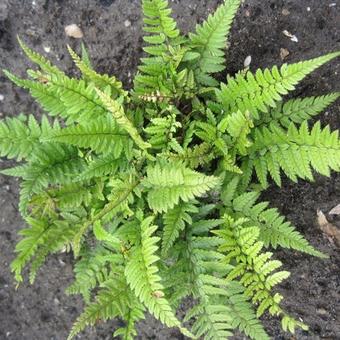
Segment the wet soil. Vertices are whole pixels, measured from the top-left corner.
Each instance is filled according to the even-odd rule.
[[[29,64],[18,47],[16,40],[17,33],[31,46],[41,52],[49,55],[52,60],[70,72],[74,69],[66,50],[66,43],[79,50],[80,41],[66,37],[64,31],[66,25],[74,23],[79,25],[84,33],[83,41],[87,44],[94,64],[97,70],[115,74],[129,87],[142,52],[140,0],[0,0],[0,66],[23,76]],[[318,230],[315,223],[316,211],[319,207],[326,212],[340,201],[340,175],[334,175],[329,179],[317,177],[315,183],[300,182],[295,186],[285,180],[282,189],[272,188],[263,195],[284,213],[315,247],[330,255],[330,260],[321,260],[293,252],[279,251],[276,256],[285,262],[285,268],[293,273],[280,289],[286,298],[284,305],[287,310],[311,326],[309,332],[298,332],[295,338],[283,333],[278,326],[278,320],[266,317],[264,321],[267,329],[274,339],[340,339],[340,251]],[[18,192],[18,181],[0,175],[0,339],[27,340],[65,339],[72,324],[82,307],[81,298],[64,296],[63,290],[72,281],[72,257],[65,255],[53,256],[43,268],[34,286],[23,285],[16,292],[9,265],[14,256],[13,250],[18,239],[17,232],[25,225],[17,212]],[[293,62],[340,49],[340,2],[327,0],[245,0],[238,14],[233,28],[228,55],[228,72],[232,73],[243,67],[243,61],[248,55],[252,56],[251,69],[281,64],[280,48],[287,49],[290,54],[284,61]],[[4,117],[17,115],[21,112],[39,114],[41,110],[24,91],[14,86],[0,72],[0,115]],[[320,94],[340,90],[339,80],[340,62],[333,62],[308,77],[294,94],[303,96]],[[187,33],[222,1],[172,0],[171,4],[180,27]],[[153,318],[149,317],[139,325],[139,339],[183,339],[177,331],[165,329]],[[117,324],[113,321],[82,333],[78,339],[109,339]],[[339,100],[321,116],[322,122],[334,128],[340,128]],[[298,42],[293,42],[283,34],[284,29],[297,36]],[[234,339],[243,339],[240,335]]]

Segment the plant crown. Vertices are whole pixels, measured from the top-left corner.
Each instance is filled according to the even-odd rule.
[[[22,269],[28,265],[31,284],[48,254],[71,250],[75,258],[75,281],[66,289],[69,294],[81,294],[86,302],[84,311],[75,322],[69,336],[69,340],[89,325],[95,325],[98,320],[121,318],[125,325],[115,331],[114,336],[130,339],[137,335],[136,324],[148,312],[168,327],[176,327],[189,338],[224,339],[232,335],[237,328],[250,338],[262,340],[269,338],[259,318],[266,312],[281,318],[283,330],[293,332],[296,327],[307,328],[285,312],[280,304],[283,297],[273,288],[289,276],[289,272],[281,269],[282,263],[273,257],[273,249],[284,247],[323,258],[283,216],[266,202],[259,202],[260,191],[267,188],[269,179],[280,187],[283,174],[296,183],[297,179],[312,180],[314,171],[326,176],[340,169],[340,146],[338,131],[307,122],[336,100],[340,93],[283,101],[283,96],[294,90],[297,84],[318,67],[339,56],[338,52],[301,62],[255,71],[243,70],[219,83],[212,75],[225,69],[224,51],[232,22],[241,0],[227,0],[188,36],[182,35],[176,26],[166,0],[143,0],[145,55],[141,62],[131,91],[126,91],[116,77],[95,72],[84,46],[81,58],[69,47],[70,53],[81,74],[80,79],[70,77],[19,40],[24,52],[38,68],[28,70],[28,79],[22,79],[5,70],[8,79],[29,92],[48,114],[39,121],[31,114],[24,119],[8,118],[0,122],[0,156],[21,161],[17,167],[1,170],[3,174],[21,177],[21,185],[19,209],[28,226],[20,232],[22,239],[16,246],[17,258],[10,264],[17,282],[22,283]],[[182,321],[176,314],[176,310],[188,296],[194,304]]]

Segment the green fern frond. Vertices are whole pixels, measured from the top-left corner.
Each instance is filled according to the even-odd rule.
[[[0,122],[0,156],[2,157],[15,158],[19,161],[29,156],[34,148],[39,144],[39,139],[42,133],[41,129],[33,115],[29,115],[27,125],[20,120],[16,118],[7,119]]]
[[[147,42],[159,44],[159,40],[163,40],[162,34],[169,38],[175,38],[179,36],[179,31],[176,27],[176,23],[170,16],[172,11],[168,6],[168,1],[164,0],[143,0],[143,13],[145,17],[143,21],[145,25],[143,30],[151,34],[149,37],[145,37]]]
[[[71,123],[75,121],[87,120],[107,115],[107,110],[100,101],[94,89],[93,83],[88,85],[84,80],[78,80],[62,75],[54,75],[46,76],[43,82],[28,80],[19,78],[7,71],[3,71],[9,79],[17,85],[30,91],[31,94],[51,116],[59,116]]]
[[[124,95],[127,93],[123,89],[122,83],[113,76],[109,76],[106,74],[99,74],[95,71],[85,62],[72,50],[70,46],[68,46],[68,50],[70,54],[76,65],[82,73],[83,77],[84,77],[89,81],[93,82],[95,86],[99,88],[104,90],[106,86],[109,86],[115,96]]]
[[[176,133],[177,129],[181,127],[180,123],[176,121],[176,114],[171,114],[167,116],[160,118],[151,118],[151,124],[143,130],[149,135],[149,142],[152,146],[152,148],[159,149],[163,149],[165,152],[169,147],[172,140],[173,142],[173,135]]]
[[[252,307],[244,293],[244,289],[240,283],[223,279],[219,277],[224,275],[233,267],[217,261],[223,259],[223,255],[213,250],[216,246],[220,246],[223,242],[220,238],[213,237],[214,242],[207,242],[207,238],[198,237],[198,238],[187,236],[187,241],[185,244],[185,253],[189,260],[189,265],[186,276],[192,278],[191,284],[194,288],[193,295],[198,302],[192,309],[187,312],[185,321],[195,318],[193,326],[193,331],[197,337],[204,336],[205,339],[216,339],[227,338],[232,335],[232,331],[237,328],[246,333],[250,338],[260,340],[269,338],[264,330],[259,320],[257,319]]]
[[[14,271],[16,282],[21,283],[23,279],[21,274],[24,266],[32,259],[38,248],[38,247],[44,243],[44,239],[48,230],[51,226],[44,220],[36,220],[27,216],[26,221],[30,226],[30,227],[22,230],[18,233],[24,238],[16,245],[16,253],[18,253],[16,257],[11,264],[11,269],[13,273]]]
[[[249,70],[246,74],[239,73],[234,77],[228,76],[227,84],[221,84],[221,89],[216,91],[216,95],[219,102],[223,104],[223,109],[228,112],[234,112],[239,110],[243,112],[249,111],[254,119],[261,119],[260,112],[267,113],[270,107],[275,108],[277,102],[282,100],[281,95],[286,95],[289,91],[293,91],[296,85],[309,74],[319,67],[331,60],[339,56],[340,52],[337,52],[306,61],[288,65],[284,64],[279,70],[277,66],[273,66],[272,70],[266,69],[263,71],[259,69],[254,76]]]
[[[176,240],[179,236],[180,231],[183,231],[186,223],[190,225],[192,221],[190,214],[197,212],[197,208],[193,204],[189,203],[183,203],[185,204],[180,204],[176,206],[172,209],[167,211],[163,216],[164,224],[164,228],[162,240],[162,252],[163,256],[167,254],[169,250],[173,245]]]
[[[244,290],[241,285],[234,281],[228,282],[227,280],[219,279],[210,275],[200,275],[203,285],[203,289],[210,304],[202,303],[198,305],[201,309],[201,313],[195,322],[193,328],[198,330],[197,336],[204,335],[205,339],[219,340],[227,338],[232,335],[232,330],[238,328],[252,339],[259,340],[270,339],[260,322],[257,318],[250,303],[244,294]]]
[[[9,169],[0,170],[2,174],[22,178],[19,209],[28,224],[20,233],[22,237],[16,248],[17,256],[10,266],[19,285],[23,281],[22,272],[27,267],[31,284],[49,254],[72,251],[76,260],[74,283],[66,290],[70,294],[80,293],[87,304],[75,323],[68,338],[72,339],[86,327],[109,319],[118,318],[122,321],[112,336],[128,340],[137,336],[137,324],[148,312],[166,326],[178,328],[185,337],[218,340],[229,338],[237,328],[247,337],[257,340],[269,340],[259,318],[266,312],[281,319],[282,329],[294,332],[296,327],[308,329],[303,323],[292,318],[281,307],[282,295],[274,290],[289,274],[267,249],[288,248],[325,258],[268,202],[258,202],[261,190],[267,187],[269,175],[279,186],[284,173],[290,180],[313,179],[313,170],[328,177],[333,170],[340,172],[340,133],[317,123],[309,127],[307,122],[336,100],[340,93],[283,101],[282,97],[292,91],[303,78],[325,63],[339,56],[337,52],[302,62],[252,72],[247,68],[227,78],[221,86],[212,76],[225,69],[225,51],[232,20],[242,0],[224,0],[215,12],[192,33],[181,35],[171,14],[168,0],[142,0],[145,57],[141,61],[132,90],[125,91],[121,82],[113,76],[96,73],[83,44],[81,58],[68,46],[71,57],[81,73],[80,79],[69,76],[19,40],[23,51],[38,68],[27,70],[28,79],[23,79],[7,71],[3,72],[12,82],[28,91],[54,121],[44,116],[39,123],[32,115],[0,121],[0,156],[25,161]],[[175,315],[188,298],[192,305],[183,322]],[[188,321],[192,328],[192,332],[182,325]]]
[[[269,113],[265,115],[260,121],[256,122],[257,126],[266,124],[268,125],[272,122],[278,122],[284,127],[288,128],[291,123],[300,124],[322,112],[326,108],[334,102],[340,97],[340,93],[335,92],[327,95],[315,97],[310,97],[294,99],[290,100],[283,104],[283,103],[278,104],[276,108],[271,109]]]
[[[97,247],[97,248],[91,251],[87,251],[82,254],[81,258],[76,264],[74,268],[75,276],[75,280],[66,290],[66,294],[81,294],[84,298],[85,302],[89,303],[91,296],[91,290],[100,285],[109,279],[109,273],[108,264],[112,264],[119,265],[122,263],[122,256],[114,254],[111,254],[106,250],[101,247]]]
[[[144,16],[143,21],[144,22],[143,31],[148,34],[142,38],[148,44],[143,48],[146,53],[150,55],[146,58],[142,58],[142,64],[139,68],[141,74],[137,74],[134,81],[136,93],[143,96],[146,93],[151,94],[155,91],[161,91],[167,88],[162,85],[164,79],[166,82],[166,76],[170,68],[165,62],[165,57],[171,55],[170,50],[171,46],[178,46],[179,32],[176,23],[171,16],[171,10],[168,6],[168,1],[164,0],[143,0],[142,3],[143,12]]]
[[[110,174],[112,175],[116,173],[119,168],[123,168],[119,159],[117,159],[117,155],[120,155],[120,149],[118,154],[111,154],[105,155],[92,159],[82,173],[79,174],[78,179],[81,180],[89,180],[93,178],[105,176]],[[117,146],[115,146],[115,150],[117,150]]]
[[[128,209],[127,202],[132,195],[132,193],[141,182],[128,174],[129,178],[127,182],[117,181],[116,179],[115,183],[116,188],[113,188],[111,195],[108,195],[109,202],[96,213],[94,214],[84,222],[83,220],[81,227],[75,236],[72,242],[72,246],[75,256],[78,256],[80,251],[82,238],[84,234],[90,226],[94,225],[98,221],[104,221],[111,220],[118,212],[122,212],[123,209]]]
[[[35,98],[45,111],[51,116],[56,116],[60,114],[63,118],[67,117],[65,113],[66,109],[57,92],[52,88],[42,83],[30,80],[22,79],[16,76],[5,70],[4,69],[4,74],[14,83],[18,86],[29,90],[29,91],[33,98]]]
[[[159,238],[152,235],[158,227],[151,224],[154,218],[155,217],[151,216],[143,220],[140,225],[141,231],[141,244],[132,249],[131,256],[125,268],[125,274],[127,281],[132,289],[140,300],[156,318],[169,327],[178,327],[185,336],[192,337],[191,333],[181,326],[181,322],[177,319],[168,302],[164,297],[163,288],[162,284],[160,283],[161,277],[157,274],[158,270],[157,266],[155,264],[160,258],[154,254],[159,247],[155,244],[159,242]]]
[[[151,34],[143,39],[150,44],[157,45],[160,52],[161,50],[160,46],[167,38],[174,39],[178,37],[180,32],[176,27],[177,25],[173,18],[171,18],[171,10],[168,6],[168,1],[164,0],[143,0],[142,3],[144,18],[144,25],[143,30],[146,32]],[[151,52],[145,47],[145,51],[151,54],[160,55]],[[162,52],[166,52],[165,46]]]
[[[112,152],[116,158],[119,158],[125,146],[129,144],[128,138],[128,134],[120,130],[111,117],[105,117],[89,122],[70,126],[45,136],[43,140],[49,142],[55,142],[73,145],[84,148],[89,148],[98,153],[103,153]]]
[[[60,70],[60,69],[53,65],[44,57],[38,53],[32,50],[18,37],[17,38],[20,45],[20,46],[26,55],[32,62],[36,64],[40,67],[42,71],[46,72],[48,74],[54,74],[63,76],[64,72]]]
[[[195,34],[189,34],[191,51],[198,53],[199,57],[195,59],[193,65],[195,69],[195,74],[198,82],[204,85],[212,86],[217,85],[217,81],[208,74],[219,72],[225,69],[225,64],[224,51],[227,46],[227,41],[232,21],[240,5],[241,1],[239,0],[225,0],[223,4],[216,10],[214,14],[210,14],[207,20],[203,24],[197,25]]]
[[[181,201],[187,202],[197,197],[201,196],[206,192],[219,184],[219,178],[212,176],[207,176],[187,168],[182,163],[166,163],[162,164],[158,163],[154,166],[147,167],[147,177],[143,180],[143,184],[148,190],[148,197],[147,197],[150,208],[156,212],[166,212],[171,209]]]
[[[126,116],[123,107],[116,101],[109,97],[106,93],[102,92],[97,89],[96,91],[104,105],[106,106],[108,111],[112,113],[115,120],[119,126],[123,129],[127,131],[127,132],[138,146],[143,150],[149,148],[151,145],[143,140],[137,130]]]
[[[96,297],[95,301],[86,306],[85,310],[76,320],[68,337],[68,340],[74,339],[73,338],[88,326],[92,326],[96,324],[98,320],[106,321],[106,320],[125,315],[129,305],[128,288],[124,276],[118,275],[118,273],[108,280],[103,283],[101,288]]]
[[[68,221],[62,220],[57,220],[49,227],[44,234],[43,244],[35,251],[34,258],[31,264],[29,279],[31,284],[33,284],[35,280],[37,272],[45,261],[48,255],[66,249],[70,249],[71,240],[76,232],[76,228],[68,223]]]
[[[247,227],[242,225],[248,221],[243,218],[235,220],[229,216],[225,216],[225,228],[223,229],[214,231],[215,234],[222,238],[224,242],[219,248],[220,252],[226,254],[222,262],[227,264],[236,262],[233,269],[228,273],[227,278],[229,280],[239,279],[241,284],[246,288],[244,294],[251,299],[254,304],[258,304],[257,309],[257,317],[259,317],[268,309],[272,315],[285,315],[279,304],[281,297],[277,292],[274,296],[271,292],[272,288],[288,277],[290,273],[285,271],[276,271],[282,265],[280,261],[275,260],[271,260],[272,253],[266,252],[262,252],[263,243],[258,240],[260,232],[259,228],[251,226]]]
[[[243,155],[247,154],[247,149],[252,145],[248,137],[253,127],[253,123],[249,116],[248,112],[244,113],[239,111],[226,116],[219,124],[219,129],[222,131],[226,130],[232,138],[232,142],[239,154]]]
[[[67,245],[74,232],[74,228],[71,228],[66,221],[49,221],[47,218],[38,220],[27,216],[26,221],[29,225],[29,227],[19,232],[23,239],[17,244],[16,249],[17,255],[11,264],[11,268],[15,275],[15,279],[19,285],[23,280],[21,273],[24,267],[31,261],[30,272],[30,283],[34,281],[37,271],[43,263],[47,255],[57,251]]]
[[[196,169],[198,167],[208,163],[214,158],[214,154],[213,154],[211,145],[207,143],[203,142],[203,143],[196,145],[192,148],[187,148],[179,153],[170,153],[165,155],[172,161],[182,161],[186,165],[192,169]]]
[[[137,335],[137,331],[135,326],[138,321],[144,319],[145,315],[144,314],[144,307],[136,301],[132,301],[134,302],[130,304],[131,306],[127,313],[123,317],[124,322],[125,320],[125,327],[122,327],[118,329],[114,332],[113,336],[121,336],[122,340],[134,340]]]
[[[92,119],[96,119],[102,116],[106,116],[108,111],[99,98],[96,92],[93,84],[87,84],[85,81],[72,78],[53,76],[46,82],[50,89],[56,93],[59,93],[59,97],[65,108],[61,116],[68,119],[68,122],[81,121]]]
[[[271,125],[270,129],[264,128],[255,130],[254,145],[249,149],[250,157],[251,167],[255,168],[256,173],[259,180],[263,187],[267,187],[267,178],[268,172],[277,185],[281,186],[280,168],[292,181],[296,182],[298,178],[313,180],[312,169],[325,176],[330,176],[330,170],[340,171],[340,144],[338,131],[331,132],[328,126],[322,130],[318,121],[309,132],[309,130],[307,122],[303,122],[298,130],[293,123],[290,125],[287,131],[281,129],[277,126]]]
[[[322,253],[316,250],[308,242],[296,229],[293,225],[289,222],[274,208],[268,208],[269,202],[264,202],[256,203],[260,195],[258,192],[250,192],[249,193],[245,193],[233,199],[232,204],[233,209],[236,213],[249,219],[249,222],[245,223],[245,225],[250,225],[257,226],[260,230],[259,240],[263,242],[265,247],[271,246],[275,249],[279,246],[286,248],[294,249],[314,256],[325,257]]]
[[[78,156],[77,150],[72,147],[69,147],[45,143],[47,144],[41,144],[30,156],[31,162],[15,171],[14,174],[18,176],[18,170],[20,170],[20,174],[23,179],[21,187],[20,206],[20,211],[24,214],[26,213],[27,205],[33,194],[37,194],[41,192],[50,185],[59,184],[68,184],[81,172],[84,166],[84,160]],[[12,169],[2,172],[10,175]]]

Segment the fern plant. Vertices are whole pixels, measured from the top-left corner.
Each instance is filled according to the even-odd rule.
[[[23,281],[22,270],[29,267],[31,284],[48,254],[64,251],[73,252],[75,259],[75,280],[67,290],[67,294],[82,294],[86,303],[85,310],[75,322],[69,336],[69,340],[86,327],[95,325],[98,320],[121,319],[125,325],[115,331],[115,335],[129,340],[137,335],[135,325],[148,311],[168,327],[177,327],[187,338],[226,339],[237,329],[251,338],[262,340],[269,338],[259,319],[265,312],[281,318],[283,330],[293,332],[297,326],[307,330],[306,325],[290,316],[281,306],[282,297],[274,288],[289,276],[273,253],[277,247],[289,248],[319,257],[326,257],[317,250],[274,208],[259,200],[261,191],[271,183],[281,186],[281,178],[313,180],[314,171],[329,177],[331,171],[340,171],[340,144],[338,132],[309,121],[339,97],[339,92],[315,97],[284,100],[285,96],[312,71],[340,55],[338,51],[311,60],[255,71],[243,70],[219,83],[213,75],[225,69],[224,51],[232,22],[241,0],[227,0],[188,36],[182,35],[176,26],[166,0],[143,0],[145,54],[131,90],[124,90],[122,83],[113,76],[98,74],[93,68],[84,47],[82,58],[69,48],[70,53],[81,74],[79,79],[70,77],[19,40],[24,52],[37,67],[28,71],[28,79],[19,78],[8,71],[3,71],[15,84],[28,90],[46,112],[39,122],[34,116],[27,116],[26,122],[15,118],[2,120],[0,124],[0,156],[20,161],[17,167],[1,170],[4,175],[22,177],[19,208],[28,226],[20,232],[22,238],[16,247],[17,256],[11,267],[18,285]],[[193,306],[182,321],[175,313],[179,305],[186,298],[192,298]]]

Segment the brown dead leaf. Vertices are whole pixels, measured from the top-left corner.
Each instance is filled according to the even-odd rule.
[[[319,227],[323,233],[324,233],[336,243],[336,245],[340,247],[340,229],[335,226],[329,222],[324,214],[321,210],[317,210],[317,220]]]
[[[331,210],[329,213],[329,215],[340,215],[340,204],[339,204],[332,209]]]
[[[290,52],[289,53],[288,49],[282,48],[280,48],[280,57],[282,61],[287,57],[289,56]]]
[[[75,24],[70,24],[72,25],[67,25],[65,28],[65,34],[70,37],[74,38],[79,39],[83,37],[83,33],[81,29]]]

